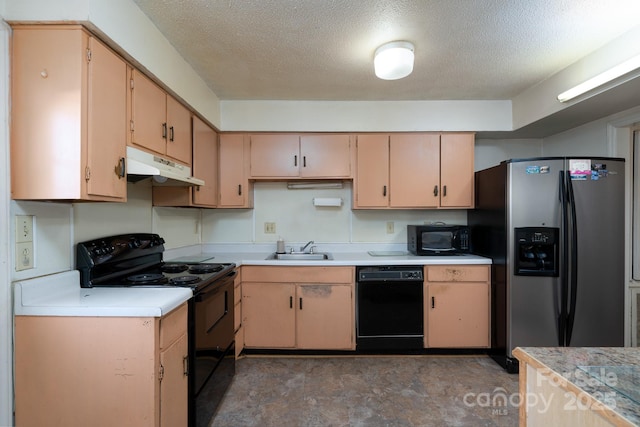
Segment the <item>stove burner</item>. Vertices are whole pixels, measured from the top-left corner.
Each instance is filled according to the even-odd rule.
[[[127,277],[127,281],[135,285],[163,284],[168,282],[167,278],[161,274],[140,274]]]
[[[214,264],[197,264],[189,267],[189,272],[195,274],[206,274],[215,272],[220,271],[224,268],[222,265]]]
[[[181,286],[193,284],[198,282],[202,279],[196,276],[186,275],[185,276],[181,276],[175,277],[170,279],[170,283],[174,285]]]
[[[184,264],[173,263],[170,263],[162,265],[161,270],[162,271],[168,273],[177,273],[185,271],[189,268],[188,265]]]

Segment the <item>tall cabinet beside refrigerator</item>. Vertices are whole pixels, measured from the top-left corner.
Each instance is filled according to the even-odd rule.
[[[475,253],[492,258],[492,357],[510,372],[518,372],[518,364],[511,351],[518,346],[549,347],[568,346],[583,347],[624,345],[624,158],[555,158],[510,159],[495,167],[475,172],[476,208],[467,213]]]

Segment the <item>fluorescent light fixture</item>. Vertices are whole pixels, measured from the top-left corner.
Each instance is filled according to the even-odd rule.
[[[290,189],[339,189],[343,188],[343,183],[340,181],[320,181],[316,182],[310,181],[312,182],[291,182],[287,183],[287,188]]]
[[[377,48],[374,55],[374,69],[377,77],[384,80],[394,80],[403,78],[409,75],[413,71],[414,59],[414,44],[404,41],[395,41],[383,45]]]
[[[580,84],[562,93],[557,96],[558,101],[562,102],[566,102],[574,98],[616,79],[630,72],[640,68],[640,54]]]

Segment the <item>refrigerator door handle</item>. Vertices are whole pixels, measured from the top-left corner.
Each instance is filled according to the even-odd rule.
[[[568,241],[568,219],[567,192],[565,178],[565,171],[561,170],[559,173],[559,196],[561,208],[561,215],[562,229],[561,244],[560,281],[560,311],[558,317],[558,341],[560,346],[565,346],[565,337],[568,301],[568,254],[566,242]]]
[[[570,268],[570,285],[569,308],[567,315],[566,344],[568,346],[570,345],[572,332],[575,319],[575,314],[577,299],[577,288],[578,282],[577,278],[578,266],[578,252],[577,235],[576,212],[574,193],[569,170],[566,174],[568,196],[568,201],[570,217],[570,228],[569,232],[571,241]]]

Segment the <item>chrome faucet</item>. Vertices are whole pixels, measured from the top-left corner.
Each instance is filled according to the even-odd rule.
[[[304,253],[307,247],[310,247],[308,246],[314,243],[314,241],[312,240],[310,241],[300,248],[300,252],[303,252]]]

